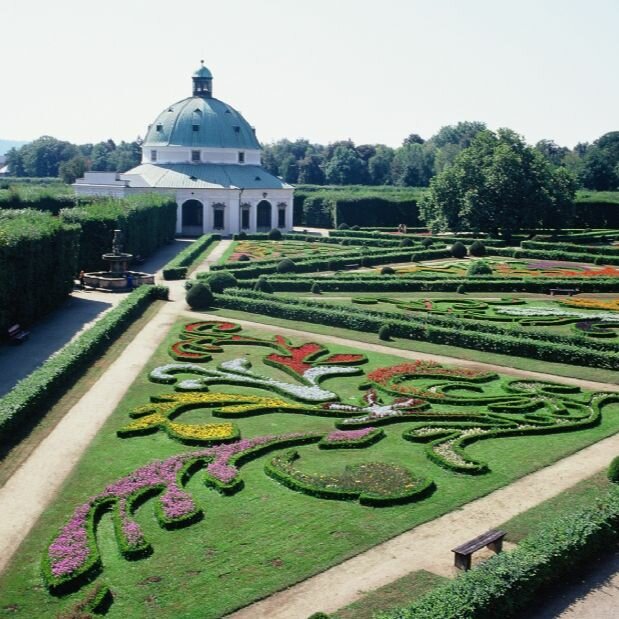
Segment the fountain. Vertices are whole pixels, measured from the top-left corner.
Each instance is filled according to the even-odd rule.
[[[102,258],[109,266],[107,271],[91,272],[84,274],[84,284],[89,287],[111,291],[125,291],[143,284],[154,284],[154,275],[143,272],[129,270],[129,264],[133,257],[132,254],[122,252],[122,230],[114,230],[111,253],[102,254]]]

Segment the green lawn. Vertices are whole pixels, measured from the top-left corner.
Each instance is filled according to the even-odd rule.
[[[405,467],[418,476],[434,479],[437,491],[419,502],[380,508],[364,506],[355,501],[335,501],[316,498],[287,489],[264,474],[264,466],[272,456],[259,457],[241,468],[244,490],[226,497],[204,486],[200,472],[193,476],[186,487],[204,512],[204,520],[173,532],[159,527],[153,516],[152,500],[137,509],[136,517],[155,551],[150,558],[127,562],[118,552],[109,514],[104,515],[96,532],[104,567],[101,578],[116,594],[108,617],[210,618],[220,616],[340,562],[395,535],[449,511],[619,430],[619,404],[606,407],[599,426],[576,432],[481,441],[466,448],[468,456],[489,463],[490,473],[475,476],[455,473],[432,463],[425,454],[425,445],[402,440],[402,432],[419,424],[410,421],[384,426],[386,437],[368,448],[323,450],[314,445],[299,447],[299,468],[308,475],[335,475],[346,465],[377,461]],[[151,461],[197,449],[174,441],[161,431],[151,435],[120,439],[115,432],[129,421],[128,411],[148,403],[150,396],[173,392],[173,386],[150,383],[144,371],[95,439],[54,502],[43,515],[0,580],[0,617],[50,617],[82,600],[87,589],[60,599],[49,595],[41,579],[40,560],[48,544],[80,504],[112,482]],[[334,419],[309,415],[272,413],[235,420],[245,438],[274,433],[317,431],[326,433],[334,428]],[[290,382],[291,376],[260,361],[269,351],[263,347],[235,345],[215,354],[217,362],[245,356],[259,373]],[[329,378],[323,386],[338,393],[343,403],[359,402],[361,377]],[[166,350],[182,326],[180,321],[147,365],[147,371],[171,360]],[[402,363],[401,357],[370,353],[364,371]],[[210,391],[268,396],[265,390],[217,384]],[[211,413],[203,409],[182,414],[182,422],[201,423],[211,420]],[[484,383],[484,393],[491,395],[502,393],[503,379]],[[423,379],[414,383],[425,389],[443,380]],[[433,405],[434,410],[463,411],[463,406]],[[332,345],[332,353],[353,353],[361,351]],[[263,330],[246,331],[249,336],[268,337]]]

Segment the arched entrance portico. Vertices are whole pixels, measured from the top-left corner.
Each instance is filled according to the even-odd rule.
[[[271,203],[266,200],[263,200],[258,203],[257,208],[257,229],[260,231],[269,231],[272,227],[272,207]]]
[[[203,234],[203,206],[201,202],[192,198],[182,204],[182,227],[181,231],[183,235],[190,236],[199,236]]]

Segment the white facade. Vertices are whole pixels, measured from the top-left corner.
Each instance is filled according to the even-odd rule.
[[[174,196],[177,203],[177,235],[196,236],[211,232],[229,235],[241,232],[255,233],[277,228],[286,231],[293,228],[293,187],[261,168],[261,150],[254,130],[236,110],[212,96],[212,75],[203,65],[193,76],[193,96],[173,104],[164,110],[149,128],[142,149],[142,163],[126,173],[88,172],[73,185],[78,196],[102,196],[120,198],[138,193],[155,192]]]

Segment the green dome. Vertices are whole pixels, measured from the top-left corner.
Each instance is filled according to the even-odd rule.
[[[202,65],[198,70],[193,73],[193,77],[205,78],[209,78],[212,79],[212,75],[209,69],[205,66],[204,65],[202,60]]]
[[[143,147],[177,146],[194,147],[234,148],[238,149],[259,150],[260,146],[253,130],[241,114],[225,103],[217,99],[194,96],[177,102],[164,110],[149,128],[144,142]]]

